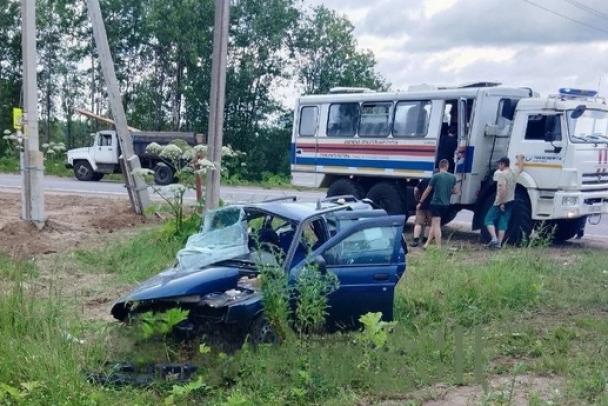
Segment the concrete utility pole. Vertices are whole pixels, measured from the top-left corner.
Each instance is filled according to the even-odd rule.
[[[107,87],[110,106],[116,129],[122,153],[121,162],[121,168],[133,209],[137,214],[144,214],[145,210],[150,204],[150,200],[146,184],[141,178],[132,175],[132,171],[141,168],[139,157],[134,154],[125,113],[122,103],[117,79],[112,58],[107,40],[107,36],[98,0],[87,0],[88,13],[93,27],[93,32],[103,74]]]
[[[220,178],[221,158],[225,101],[227,56],[229,13],[230,5],[229,0],[215,0],[215,7],[214,31],[210,99],[209,131],[208,138],[208,159],[215,164],[216,170],[207,171],[206,188],[206,208],[215,210],[219,205]]]
[[[36,47],[35,4],[35,0],[22,0],[22,42],[23,66],[24,112],[23,117],[24,141],[23,161],[21,165],[23,169],[22,206],[22,218],[27,221],[31,221],[41,230],[45,224],[43,181],[43,156],[39,149],[38,118],[37,98]]]

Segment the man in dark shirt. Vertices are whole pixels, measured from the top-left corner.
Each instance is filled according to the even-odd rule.
[[[446,159],[449,163],[448,172],[454,173],[455,165],[454,155],[458,146],[457,127],[458,118],[454,108],[453,107],[450,122],[450,124],[445,123],[442,127],[437,150],[436,159],[436,165],[438,168],[438,164],[442,159]]]
[[[427,199],[430,199],[430,209],[432,217],[431,227],[427,241],[424,246],[426,250],[434,238],[436,241],[436,247],[441,248],[441,220],[442,216],[446,215],[450,207],[450,199],[452,194],[456,193],[456,179],[454,175],[448,172],[449,163],[445,158],[439,162],[439,173],[434,174],[430,181],[428,186],[425,190],[417,206],[417,210],[424,204]],[[433,193],[432,198],[429,196]]]
[[[413,247],[419,246],[420,242],[419,240],[422,233],[422,229],[424,226],[424,233],[425,239],[428,239],[432,218],[430,211],[430,198],[426,198],[428,199],[416,210],[413,234],[413,241],[411,245]],[[427,178],[420,181],[420,182],[414,189],[414,196],[419,203],[422,194],[429,184],[431,178]]]

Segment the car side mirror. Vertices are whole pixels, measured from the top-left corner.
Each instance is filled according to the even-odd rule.
[[[314,259],[314,263],[316,264],[317,268],[321,274],[326,274],[327,272],[327,266],[325,258],[321,255],[317,255]]]

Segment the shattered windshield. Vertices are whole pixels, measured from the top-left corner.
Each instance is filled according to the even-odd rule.
[[[586,109],[579,118],[572,118],[573,111],[568,111],[566,115],[569,135],[572,142],[580,143],[585,142],[589,143],[608,142],[608,112],[600,110]]]
[[[205,212],[200,232],[189,237],[185,247],[177,252],[177,259],[180,268],[185,269],[195,267],[200,268],[223,260],[236,258],[249,252],[246,216],[242,206],[227,206],[214,210],[209,210]]]

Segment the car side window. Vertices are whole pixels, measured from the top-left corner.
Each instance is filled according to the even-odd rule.
[[[335,266],[346,265],[377,264],[387,264],[392,262],[395,239],[398,233],[397,227],[389,226],[384,227],[375,227],[367,228],[358,231],[349,236],[333,247],[327,250],[324,255],[327,265],[331,265]]]

